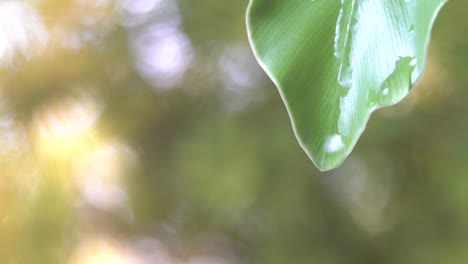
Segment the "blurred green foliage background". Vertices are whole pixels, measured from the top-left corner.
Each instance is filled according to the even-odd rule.
[[[255,62],[247,41],[244,18],[247,1],[185,0],[7,0],[0,3],[0,263],[132,264],[155,263],[161,264],[314,263],[324,264],[359,263],[466,263],[468,259],[468,49],[468,1],[453,0],[444,8],[435,26],[426,73],[420,83],[402,103],[376,112],[353,153],[339,169],[321,174],[308,159],[295,140],[286,111],[275,88]]]

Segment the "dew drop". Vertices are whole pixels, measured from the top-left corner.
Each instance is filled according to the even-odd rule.
[[[338,134],[335,134],[328,137],[325,142],[324,148],[326,152],[331,152],[331,153],[339,151],[344,148],[345,145],[343,140],[342,136]]]
[[[356,15],[358,7],[357,0],[341,0],[341,6],[336,24],[334,44],[334,54],[340,63],[339,67],[338,78],[338,82],[341,86],[346,87],[351,86],[352,82],[352,67],[351,62],[349,56],[351,49],[353,34],[354,26],[356,22]]]
[[[338,75],[338,81],[340,85],[344,87],[348,87],[351,86],[352,82],[352,73],[351,66],[343,63],[340,66],[340,67]]]

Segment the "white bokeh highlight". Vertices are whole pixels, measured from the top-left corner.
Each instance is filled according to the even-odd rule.
[[[2,1],[0,4],[0,64],[5,64],[10,63],[19,55],[27,59],[40,53],[46,45],[48,38],[48,30],[33,6],[28,4],[26,1]]]

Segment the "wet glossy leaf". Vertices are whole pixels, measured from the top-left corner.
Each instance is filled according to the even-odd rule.
[[[431,27],[439,9],[447,0],[251,0],[247,14],[247,26],[252,47],[259,62],[278,88],[290,115],[295,133],[301,145],[315,164],[322,170],[327,170],[337,167],[350,153],[363,131],[371,113],[378,108],[399,102],[408,92],[422,74]]]

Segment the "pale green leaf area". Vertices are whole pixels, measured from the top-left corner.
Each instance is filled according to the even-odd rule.
[[[371,113],[378,108],[391,105],[401,101],[420,77],[424,69],[426,53],[432,25],[437,13],[446,0],[340,0],[251,0],[247,13],[247,24],[250,41],[256,57],[263,68],[278,88],[289,113],[296,136],[303,148],[318,168],[322,170],[329,170],[338,167],[350,153],[364,130]]]

